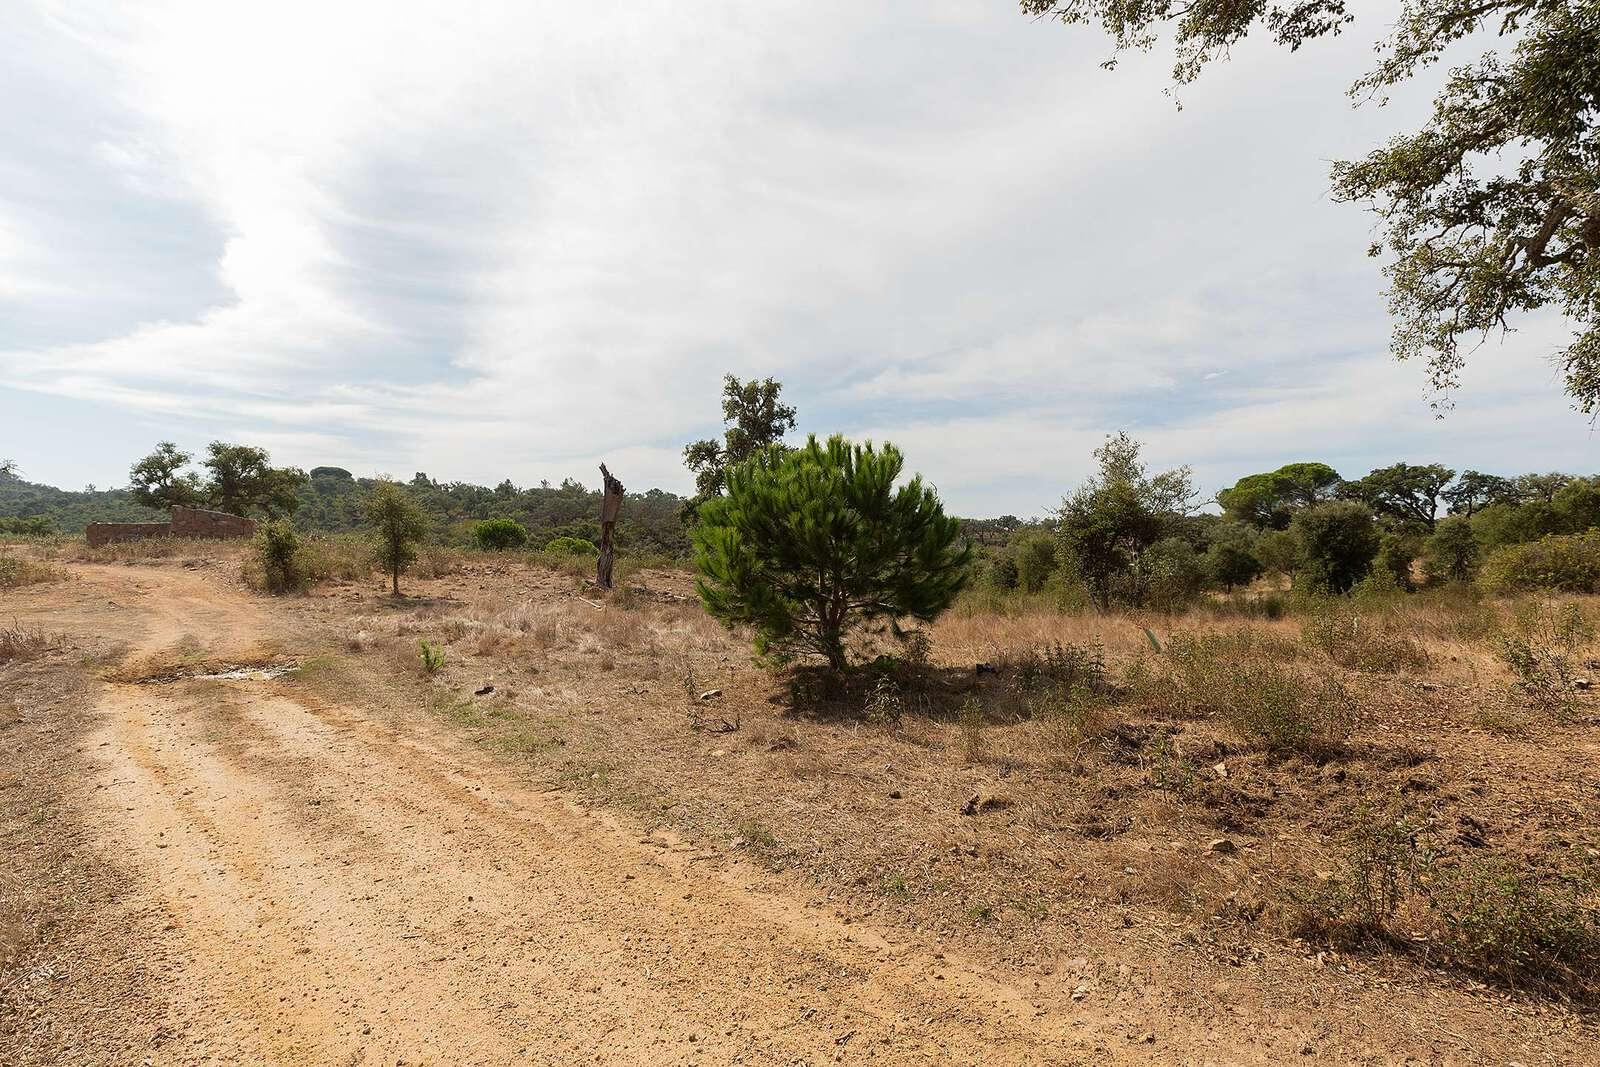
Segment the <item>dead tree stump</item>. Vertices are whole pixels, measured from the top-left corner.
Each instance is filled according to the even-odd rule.
[[[601,521],[601,537],[597,567],[596,585],[608,590],[613,587],[613,536],[616,522],[624,496],[624,487],[609,471],[603,462],[600,467],[604,482]]]

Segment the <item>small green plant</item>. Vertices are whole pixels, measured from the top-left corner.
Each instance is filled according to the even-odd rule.
[[[1541,880],[1496,859],[1482,859],[1431,872],[1430,904],[1440,924],[1442,945],[1457,963],[1513,985],[1534,984],[1593,992],[1600,973],[1600,912],[1584,902],[1597,888],[1585,879]]]
[[[1151,783],[1155,788],[1181,795],[1189,793],[1197,783],[1193,762],[1176,751],[1170,734],[1165,731],[1158,731],[1145,746],[1144,757]]]
[[[996,912],[992,905],[985,903],[969,905],[966,912],[969,919],[977,924],[987,924],[993,922],[996,917]]]
[[[777,848],[778,841],[774,833],[762,823],[753,819],[740,820],[736,828],[740,837],[751,850],[762,852],[771,852]]]
[[[905,700],[900,688],[891,676],[886,673],[876,679],[866,701],[865,714],[867,722],[892,732],[896,728],[905,712]]]
[[[477,522],[472,528],[471,537],[474,545],[482,550],[499,551],[523,547],[528,541],[528,532],[522,524],[510,518],[498,517]]]
[[[307,585],[307,577],[301,563],[301,542],[292,524],[286,520],[271,520],[261,523],[255,535],[253,545],[256,564],[259,568],[261,585],[265,591],[274,595],[302,590]]]
[[[443,650],[439,647],[426,640],[419,640],[419,662],[424,673],[430,675],[436,674],[444,666],[445,658]]]
[[[1510,626],[1495,641],[1495,650],[1514,677],[1514,687],[1535,705],[1569,713],[1574,708],[1580,651],[1595,637],[1594,627],[1577,603],[1558,604],[1535,600],[1519,604],[1514,610]]]
[[[598,555],[598,549],[592,542],[582,538],[567,536],[559,536],[549,540],[544,547],[545,552],[554,556],[583,557],[593,557]]]

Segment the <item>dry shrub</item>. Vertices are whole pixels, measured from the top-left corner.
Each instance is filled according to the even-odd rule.
[[[1495,649],[1500,659],[1513,675],[1515,688],[1535,705],[1570,714],[1576,704],[1576,688],[1580,670],[1579,654],[1594,638],[1594,628],[1579,604],[1532,600],[1515,605],[1510,624],[1495,640]]]
[[[1541,874],[1497,856],[1476,856],[1464,861],[1444,862],[1417,845],[1417,827],[1401,818],[1367,816],[1348,834],[1338,871],[1311,892],[1291,892],[1294,934],[1316,941],[1345,945],[1375,942],[1437,949],[1439,960],[1508,985],[1540,988],[1593,1000],[1600,991],[1600,909],[1596,908],[1598,886],[1589,876]],[[1419,943],[1408,930],[1421,926],[1429,931]]]
[[[1322,653],[1339,665],[1349,669],[1371,673],[1390,673],[1424,668],[1430,661],[1426,649],[1406,634],[1399,632],[1394,618],[1360,611],[1347,601],[1326,600],[1313,605],[1302,624],[1302,640],[1309,647]]]
[[[64,577],[64,572],[57,568],[35,562],[25,558],[8,554],[0,554],[0,589],[13,589],[28,585],[59,580]]]
[[[1336,679],[1307,677],[1280,661],[1273,641],[1252,630],[1172,635],[1167,650],[1175,693],[1189,713],[1207,714],[1226,724],[1244,740],[1274,751],[1319,752],[1338,745],[1348,734],[1355,720],[1355,703]]]
[[[34,659],[52,647],[52,641],[40,631],[25,629],[14,622],[11,626],[0,625],[0,664]]]
[[[369,577],[374,567],[373,547],[366,539],[351,535],[313,535],[303,539],[296,557],[297,564],[308,580],[313,582],[329,580],[358,581]]]
[[[463,551],[457,549],[436,545],[423,548],[409,570],[411,576],[422,579],[433,579],[457,574],[462,570],[466,562]]]

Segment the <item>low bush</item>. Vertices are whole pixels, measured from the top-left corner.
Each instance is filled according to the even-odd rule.
[[[51,537],[57,533],[54,523],[48,516],[30,516],[26,517],[0,517],[0,535],[15,537]]]
[[[560,536],[552,539],[546,543],[543,550],[546,554],[558,556],[584,556],[593,557],[598,555],[598,547],[589,541],[579,538],[567,536]]]
[[[291,523],[286,520],[271,520],[260,524],[254,536],[252,547],[258,584],[263,591],[276,595],[303,590],[308,583],[306,576],[300,565],[301,540]]]
[[[1560,604],[1531,601],[1516,605],[1509,625],[1495,639],[1495,651],[1514,678],[1514,686],[1534,704],[1562,711],[1571,711],[1574,705],[1580,663],[1579,654],[1595,637],[1594,628],[1580,606],[1574,603]]]
[[[1347,736],[1355,720],[1355,703],[1337,680],[1306,678],[1282,660],[1282,650],[1268,643],[1272,639],[1244,630],[1233,633],[1174,634],[1168,641],[1167,656],[1173,667],[1174,689],[1189,712],[1207,714],[1228,726],[1243,740],[1271,751],[1319,752],[1336,746]]]
[[[523,547],[528,542],[528,532],[522,524],[512,519],[500,517],[480,521],[473,525],[471,532],[472,543],[481,550],[500,551]]]
[[[58,580],[62,576],[62,572],[56,568],[6,553],[0,553],[0,589],[14,589],[26,585]]]
[[[49,649],[51,645],[50,639],[40,631],[25,629],[15,623],[11,625],[0,625],[0,664],[33,659]]]
[[[1324,654],[1341,667],[1371,673],[1390,673],[1423,668],[1429,663],[1429,657],[1423,645],[1395,629],[1395,621],[1376,614],[1363,614],[1346,600],[1324,599],[1310,604],[1301,627],[1302,640],[1307,646]]]
[[[1514,866],[1503,857],[1483,856],[1447,863],[1417,846],[1416,828],[1402,819],[1363,820],[1349,835],[1336,873],[1309,892],[1290,894],[1294,904],[1292,932],[1309,940],[1346,944],[1375,940],[1435,947],[1435,959],[1507,985],[1543,987],[1590,1001],[1600,992],[1600,912],[1593,903],[1598,886],[1586,876],[1540,874]],[[1397,929],[1396,916],[1404,913],[1406,929]],[[1424,941],[1415,941],[1417,928],[1427,928]]]
[[[1600,593],[1600,529],[1592,529],[1583,533],[1570,535],[1550,535],[1533,542],[1505,547],[1489,555],[1481,566],[1477,582],[1487,591],[1500,594],[1527,591],[1540,591],[1588,594]]]
[[[1345,838],[1342,857],[1335,872],[1309,893],[1295,894],[1297,906],[1293,933],[1314,941],[1350,944],[1387,936],[1388,927],[1407,894],[1415,887],[1419,857],[1415,839],[1416,827],[1394,816],[1378,817],[1368,813],[1361,816]]]
[[[1439,942],[1456,964],[1512,985],[1548,986],[1593,995],[1600,972],[1600,912],[1587,902],[1597,887],[1580,879],[1538,881],[1531,873],[1493,857],[1431,871],[1429,901],[1439,925]]]

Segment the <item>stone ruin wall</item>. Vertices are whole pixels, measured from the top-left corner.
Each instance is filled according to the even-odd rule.
[[[91,523],[86,527],[85,536],[89,546],[94,547],[109,544],[172,536],[194,538],[238,539],[251,537],[255,531],[255,520],[227,513],[184,507],[173,507],[168,522],[118,523]]]

